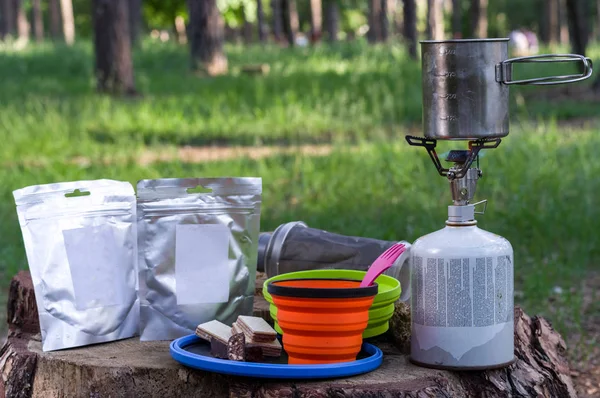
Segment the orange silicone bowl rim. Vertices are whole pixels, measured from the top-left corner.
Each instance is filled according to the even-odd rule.
[[[378,284],[374,282],[371,286],[360,287],[360,281],[342,278],[338,279],[324,278],[295,278],[293,279],[279,280],[269,283],[267,287],[269,294],[284,297],[323,299],[348,299],[366,297],[375,297],[378,292]],[[315,287],[315,280],[321,286],[341,284],[345,284],[345,286],[335,287]],[[298,285],[309,285],[313,283],[313,287],[308,286],[306,287]]]

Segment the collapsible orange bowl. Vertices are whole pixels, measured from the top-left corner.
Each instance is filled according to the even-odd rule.
[[[369,318],[369,310],[378,291],[377,283],[366,287],[360,287],[360,281],[341,279],[293,279],[270,282],[266,289],[271,296],[277,309],[278,323],[283,332],[282,342],[289,359],[288,364],[318,364],[355,361],[362,344],[362,335],[367,326]]]

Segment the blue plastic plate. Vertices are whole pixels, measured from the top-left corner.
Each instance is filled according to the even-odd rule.
[[[230,375],[263,378],[284,379],[308,379],[331,378],[357,375],[373,371],[381,365],[383,357],[382,351],[374,345],[364,343],[356,361],[343,363],[312,365],[287,365],[287,356],[283,350],[280,358],[265,358],[265,362],[258,363],[254,362],[239,362],[215,358],[210,355],[210,344],[193,334],[172,341],[170,345],[170,352],[173,359],[186,366],[197,369]]]

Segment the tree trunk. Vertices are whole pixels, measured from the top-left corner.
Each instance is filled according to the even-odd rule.
[[[23,0],[14,0],[14,8],[16,11],[18,39],[22,44],[26,44],[29,40],[30,32],[30,27],[24,7]]]
[[[138,43],[138,39],[141,31],[142,19],[142,0],[129,0],[129,23],[130,37],[131,45],[134,46]]]
[[[81,396],[96,397],[114,396],[181,397],[348,397],[498,397],[575,398],[576,394],[570,372],[565,342],[543,317],[528,317],[518,306],[514,310],[515,329],[514,336],[516,362],[509,367],[497,370],[461,372],[434,370],[411,365],[405,351],[410,340],[410,312],[405,304],[396,302],[389,332],[368,341],[384,351],[384,361],[378,369],[361,375],[320,380],[280,380],[237,377],[210,372],[201,372],[181,365],[172,359],[169,352],[169,341],[140,342],[137,337],[118,341],[81,347],[73,350],[42,352],[39,335],[40,329],[33,285],[29,273],[22,270],[11,282],[7,308],[9,333],[7,341],[0,351],[0,396],[15,397]],[[254,316],[262,317],[272,324],[268,304],[256,288],[254,299]],[[262,285],[263,279],[257,279],[257,287]]]
[[[310,40],[313,44],[321,40],[322,32],[322,24],[323,26],[322,17],[322,0],[310,0],[311,24],[311,35]]]
[[[472,30],[473,36],[477,38],[486,38],[487,36],[488,25],[487,10],[488,0],[471,0],[471,21],[473,25]]]
[[[283,9],[284,8],[283,3],[284,0],[271,0],[271,5],[273,17],[273,33],[275,41],[279,43],[283,41],[284,29],[284,21],[285,21]]]
[[[381,34],[381,40],[386,42],[389,36],[389,19],[388,0],[381,0],[381,7],[380,18],[381,30],[380,28]]]
[[[50,32],[51,38],[54,40],[59,40],[61,36],[61,22],[60,7],[59,0],[49,0],[48,7],[49,14]]]
[[[560,35],[560,43],[563,45],[567,45],[570,41],[570,37],[568,19],[566,10],[567,6],[566,4],[566,0],[559,0],[559,13]]]
[[[540,25],[540,38],[542,42],[546,44],[555,45],[559,42],[560,36],[559,11],[559,0],[544,0],[544,11],[542,15],[542,22]]]
[[[2,33],[4,37],[10,37],[14,39],[16,35],[17,31],[17,20],[15,12],[15,5],[13,0],[2,0]]]
[[[325,7],[325,26],[327,33],[327,37],[329,42],[335,42],[338,40],[339,20],[339,9],[338,4],[336,0],[326,0]]]
[[[404,16],[403,29],[404,33],[404,37],[407,42],[409,55],[414,59],[417,59],[417,45],[416,10],[416,4],[415,0],[403,0]]]
[[[38,43],[43,41],[44,37],[43,16],[41,6],[41,0],[32,0],[32,11],[34,34],[35,38]]]
[[[462,0],[452,0],[452,34],[453,38],[458,39],[462,38]]]
[[[263,6],[263,1],[261,0],[257,0],[257,22],[258,34],[258,38],[261,43],[265,43],[267,40],[267,36],[265,30],[265,18]]]
[[[224,23],[216,4],[216,0],[187,0],[189,13],[190,45],[192,65],[192,69],[206,74],[210,77],[227,73],[228,69],[228,62],[223,50],[224,27]]]
[[[369,14],[368,18],[369,28],[367,35],[369,42],[374,43],[380,41],[382,36],[381,31],[381,6],[382,4],[381,0],[368,0],[369,10]]]
[[[299,18],[297,9],[296,0],[283,0],[284,7],[283,8],[285,25],[284,23],[288,45],[292,47],[295,46],[295,42],[297,35],[299,27]]]
[[[585,56],[589,36],[588,32],[588,28],[586,8],[586,0],[566,0],[566,8],[570,31],[572,49],[573,53],[583,55]]]
[[[1,14],[3,25],[3,37],[10,37],[14,39],[16,35],[16,20],[15,5],[13,0],[2,0],[2,16]]]
[[[444,37],[444,31],[443,8],[443,0],[428,0],[427,21],[427,38],[435,40],[442,40]]]
[[[74,17],[73,15],[72,0],[60,0],[62,17],[63,27],[63,33],[65,41],[67,45],[73,45],[75,38]]]
[[[97,91],[115,94],[136,95],[135,90],[129,28],[129,3],[121,0],[92,0],[93,14],[95,61],[95,69],[97,81]]]

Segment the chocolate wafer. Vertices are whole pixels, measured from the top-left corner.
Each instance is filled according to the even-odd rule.
[[[232,323],[232,333],[238,333],[243,332],[245,336],[246,340],[247,346],[254,347],[260,347],[262,350],[264,356],[275,357],[280,357],[282,348],[280,343],[276,338],[275,340],[266,342],[262,341],[256,341],[250,336],[248,332],[242,329],[238,323],[240,321]]]
[[[256,317],[240,315],[237,320],[237,324],[240,329],[255,342],[270,342],[276,340],[277,334],[275,330],[263,319],[259,317]]]
[[[210,342],[212,338],[214,338],[220,341],[224,344],[227,344],[232,334],[231,327],[228,326],[217,320],[213,320],[208,322],[201,324],[197,326],[195,334],[199,337]]]

